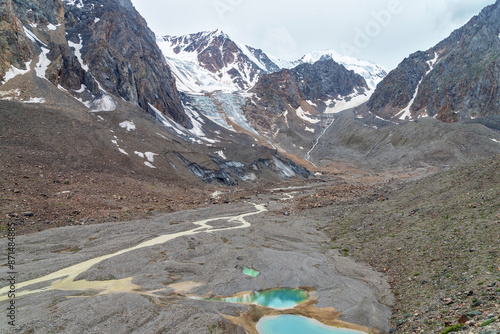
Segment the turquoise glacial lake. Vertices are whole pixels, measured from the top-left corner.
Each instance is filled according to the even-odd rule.
[[[363,332],[352,330],[327,326],[315,320],[293,315],[279,315],[281,316],[266,317],[262,318],[257,324],[257,329],[260,334],[367,334]]]
[[[241,296],[237,297],[217,298],[204,298],[203,300],[234,303],[255,304],[276,309],[288,309],[293,308],[299,304],[308,300],[308,295],[307,291],[299,289],[274,289],[259,292],[259,291]]]

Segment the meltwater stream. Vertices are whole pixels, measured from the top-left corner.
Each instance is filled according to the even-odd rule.
[[[16,284],[16,289],[22,289],[22,291],[16,292],[16,297],[53,290],[72,291],[100,291],[100,295],[116,293],[139,293],[141,287],[132,283],[133,277],[117,280],[98,281],[76,280],[77,277],[88,270],[92,267],[108,259],[143,248],[150,247],[165,243],[178,237],[194,235],[200,233],[213,233],[231,230],[247,228],[252,225],[244,218],[268,211],[263,205],[252,204],[256,210],[247,213],[231,216],[211,218],[193,222],[197,227],[186,231],[162,235],[144,242],[132,247],[118,251],[114,253],[94,258],[68,267],[38,278]],[[233,227],[221,228],[215,227],[209,224],[218,220],[226,220],[230,222],[238,222],[241,224]],[[0,289],[0,301],[7,300],[10,287],[7,286]],[[26,287],[33,286],[37,284],[47,282],[48,286],[42,288],[26,289]]]

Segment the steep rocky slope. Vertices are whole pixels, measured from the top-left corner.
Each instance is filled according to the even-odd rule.
[[[469,119],[489,115],[498,115],[500,110],[500,0],[493,5],[488,6],[478,15],[473,18],[463,27],[455,31],[447,38],[434,47],[424,52],[420,51],[409,56],[393,71],[383,80],[369,101],[367,106],[370,111],[384,118],[412,119],[424,116],[434,117],[446,122],[453,122],[463,119]]]
[[[6,0],[2,2],[5,20],[2,24],[4,30],[2,47],[3,49],[0,70],[4,82],[25,70],[30,70],[25,66],[32,66],[39,77],[46,79],[77,98],[92,110],[113,110],[116,106],[115,96],[137,105],[152,114],[151,106],[188,128],[193,126],[185,114],[176,89],[173,77],[155,41],[154,35],[148,28],[146,23],[128,0],[120,1],[116,0],[106,1],[92,0],[84,1],[36,1],[32,0],[16,1]]]
[[[136,106],[120,100],[115,111],[89,113],[87,108],[75,99],[32,73],[12,79],[5,86],[19,85],[38,96],[45,96],[45,103],[22,103],[30,98],[21,91],[14,101],[0,101],[0,225],[3,229],[9,221],[18,225],[18,231],[23,233],[66,225],[95,223],[142,217],[153,211],[172,211],[206,205],[216,202],[239,199],[238,195],[213,199],[211,194],[223,187],[230,191],[236,190],[237,185],[252,188],[310,177],[310,173],[277,152],[261,146],[252,146],[254,139],[246,135],[237,135],[219,127],[220,135],[225,141],[199,143],[177,135]],[[25,216],[30,211],[33,215]]]
[[[351,70],[360,75],[365,79],[370,90],[374,90],[379,82],[388,74],[385,69],[379,65],[368,61],[355,58],[348,56],[342,55],[332,50],[325,50],[323,51],[315,51],[307,54],[293,64],[298,65],[306,63],[313,64],[318,61],[323,60],[331,59],[337,63],[343,65],[346,69]]]
[[[211,32],[203,32],[182,36],[166,36],[156,39],[177,80],[185,106],[196,114],[203,115],[219,125],[236,132],[245,132],[255,137],[259,142],[300,157],[306,157],[308,148],[314,140],[321,136],[323,129],[328,126],[332,114],[357,106],[367,101],[378,83],[386,74],[385,70],[374,63],[340,55],[331,50],[311,52],[295,62],[284,61],[267,54],[263,51],[234,41],[224,33],[218,30]],[[209,123],[202,126],[205,133],[213,133]]]
[[[402,124],[397,124],[383,120],[367,113],[363,114],[352,110],[336,116],[322,138],[317,142],[310,154],[313,161],[320,165],[325,166],[333,162],[345,160],[355,162],[360,166],[381,171],[387,168],[439,168],[446,166],[453,166],[473,159],[500,154],[500,134],[494,120],[498,121],[498,117],[488,122],[469,121],[450,124],[431,118],[425,118]]]
[[[323,101],[349,95],[356,91],[355,89],[363,90],[368,88],[365,79],[352,71],[348,71],[344,66],[337,63],[330,59],[326,59],[310,64],[306,63],[289,70],[284,70],[280,72],[273,74],[264,75],[254,88],[250,91],[255,93],[260,97],[271,101],[268,107],[280,110],[284,110],[288,103],[297,108],[299,100]]]
[[[298,207],[307,210],[296,214],[326,222],[318,225],[318,229],[326,231],[332,240],[327,247],[339,250],[341,254],[369,264],[387,277],[396,298],[391,323],[393,333],[445,333],[452,325],[459,333],[497,333],[499,329],[500,306],[500,269],[498,261],[500,249],[498,243],[500,235],[500,156],[478,160],[431,176],[403,183],[389,180],[362,193],[353,187],[344,191],[333,186],[298,199]]]
[[[6,33],[2,51],[3,80],[0,86],[0,153],[4,170],[9,171],[0,189],[8,195],[0,210],[6,214],[15,209],[9,205],[10,195],[34,203],[31,208],[50,222],[59,225],[72,220],[65,209],[55,207],[52,195],[48,198],[38,198],[36,193],[44,190],[18,182],[25,176],[37,185],[51,183],[46,178],[61,179],[58,175],[83,174],[93,179],[106,180],[121,192],[130,191],[118,181],[127,176],[130,183],[148,189],[150,180],[156,180],[166,188],[175,183],[171,190],[155,192],[160,197],[172,200],[178,195],[189,196],[206,184],[232,186],[244,183],[258,184],[309,177],[310,173],[273,149],[257,145],[256,140],[247,134],[230,131],[189,107],[184,108],[176,89],[174,80],[150,30],[129,1],[9,1],[1,2],[5,17],[2,27]],[[101,201],[85,177],[78,177],[85,190],[84,198],[89,198],[88,209],[75,210],[98,216],[106,206],[106,200]],[[112,202],[109,208],[117,218],[123,214],[117,207],[131,208]],[[205,123],[211,129],[211,133],[204,133]],[[54,191],[60,187],[46,186]],[[195,200],[200,205],[207,200]],[[44,172],[38,173],[39,165]]]

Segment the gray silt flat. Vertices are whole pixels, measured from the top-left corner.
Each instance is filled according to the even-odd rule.
[[[166,285],[188,281],[204,283],[190,292],[195,295],[229,296],[239,292],[281,287],[312,287],[318,290],[318,307],[333,307],[342,312],[341,320],[387,331],[390,314],[389,308],[381,303],[390,303],[391,297],[387,283],[381,275],[324,247],[326,236],[316,230],[317,222],[308,218],[279,215],[272,211],[282,207],[284,203],[264,197],[254,201],[268,204],[270,211],[245,218],[252,224],[249,228],[179,237],[163,244],[132,251],[106,260],[94,266],[77,278],[91,281],[134,277],[132,282],[146,291],[167,289],[156,293],[157,298],[133,293],[120,293],[95,297],[96,292],[66,291],[51,291],[19,297],[16,301],[18,333],[32,328],[35,333],[104,333],[206,333],[209,327],[225,322],[219,313],[234,315],[249,309],[243,305],[187,300],[174,293]],[[156,236],[188,230],[195,227],[191,222],[207,218],[233,215],[255,211],[253,205],[245,203],[216,206],[162,215],[148,220],[120,223],[59,228],[17,238],[18,282],[36,278],[83,261],[131,247]],[[258,279],[243,275],[242,270],[246,265],[262,272]],[[242,330],[227,324],[226,332],[235,333]],[[216,221],[218,228],[225,225],[223,221]],[[0,330],[8,329],[2,321]],[[48,284],[39,282],[39,287]]]

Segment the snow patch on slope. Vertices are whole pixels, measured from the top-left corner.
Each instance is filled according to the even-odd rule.
[[[116,145],[120,153],[121,153],[128,156],[129,155],[124,149],[120,148],[120,146],[118,142],[119,140],[117,136],[114,136],[114,139],[111,140],[112,143]]]
[[[45,103],[45,99],[40,97],[30,97],[29,100],[25,100],[20,97],[21,95],[21,90],[19,89],[13,89],[15,90],[1,91],[0,92],[0,100],[10,101],[14,101],[24,103]]]
[[[30,61],[25,63],[26,69],[26,70],[19,69],[11,65],[10,69],[6,72],[3,79],[0,83],[2,85],[6,83],[12,79],[19,75],[22,75],[27,73],[30,71],[31,61],[30,59]]]
[[[125,121],[121,123],[118,125],[122,128],[126,129],[127,131],[136,130],[136,125],[132,122],[134,121]]]
[[[253,53],[249,50],[247,46],[239,43],[235,43],[240,49],[243,53],[245,55],[250,59],[250,61],[257,65],[259,68],[266,72],[267,72],[267,70],[266,66],[257,59]]]
[[[154,157],[158,155],[158,154],[151,152],[141,152],[135,151],[134,154],[135,154],[142,158],[146,158],[150,163],[154,162]]]
[[[47,29],[51,31],[54,31],[62,24],[54,25],[50,23],[47,25]]]
[[[193,129],[186,129],[181,125],[170,119],[164,115],[157,109],[149,103],[148,104],[151,109],[155,114],[157,120],[162,123],[165,127],[171,130],[176,134],[189,140],[196,143],[201,144],[205,141],[211,144],[218,142],[217,140],[211,139],[207,137],[203,129],[203,125],[204,121],[199,114],[195,111],[188,107],[185,107],[186,114],[190,119],[193,125]]]
[[[102,94],[104,95],[100,98],[92,101],[84,102],[83,103],[93,112],[113,111],[116,109],[116,105],[112,97],[106,94]]]
[[[50,51],[49,49],[42,47],[41,48],[42,52],[40,53],[38,61],[36,65],[35,66],[35,72],[37,76],[43,79],[47,79],[45,75],[47,68],[50,66],[51,62],[48,58],[47,56]]]
[[[43,98],[34,97],[30,97],[30,99],[28,100],[20,100],[20,102],[25,103],[38,103],[40,104],[45,103],[45,99]]]
[[[75,55],[79,61],[80,64],[82,68],[83,69],[88,72],[90,70],[89,69],[88,65],[84,64],[82,57],[81,50],[83,47],[83,43],[82,39],[81,34],[78,34],[80,42],[78,43],[80,44],[73,43],[75,42],[68,41],[68,45],[73,48],[75,49]]]
[[[311,117],[314,117],[308,112],[303,110],[302,107],[299,107],[296,111],[297,116],[301,119],[311,124],[315,124],[320,122],[320,120]]]
[[[83,2],[81,1],[83,0],[62,0],[68,5],[73,6],[77,6],[77,8],[83,8],[84,6]]]
[[[227,158],[223,151],[221,150],[214,152],[220,157],[225,160],[227,160]]]
[[[348,109],[354,108],[368,101],[374,91],[373,90],[369,90],[365,92],[355,92],[338,100],[330,100],[326,101],[327,107],[324,113],[329,114],[338,113]]]
[[[25,27],[23,26],[24,31],[26,35],[33,43],[37,43],[37,42],[46,47],[48,46],[38,38],[35,34]]]
[[[418,94],[420,86],[424,79],[434,68],[439,56],[436,52],[435,55],[433,59],[427,62],[430,68],[424,75],[419,82],[416,88],[413,96],[409,103],[396,117],[399,117],[400,120],[410,119],[411,117],[411,108]]]

